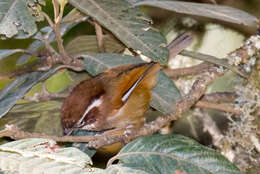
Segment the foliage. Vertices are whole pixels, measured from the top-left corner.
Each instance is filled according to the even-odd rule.
[[[190,139],[179,135],[153,135],[151,136],[147,136],[136,140],[126,145],[113,159],[118,158],[123,165],[126,166],[142,169],[152,174],[161,173],[176,173],[176,171],[184,172],[188,174],[195,173],[212,173],[216,174],[229,173],[240,173],[240,171],[226,159],[221,155],[212,149],[205,147]],[[142,168],[145,166],[145,169]]]
[[[179,102],[186,97],[182,97],[183,91],[179,90],[165,69],[168,69],[172,60],[170,47],[167,43],[167,39],[156,26],[160,25],[160,21],[170,21],[171,15],[181,18],[183,16],[205,21],[224,22],[238,27],[242,26],[247,29],[252,29],[256,32],[258,19],[254,16],[241,10],[226,6],[200,3],[160,0],[142,0],[138,1],[126,0],[54,0],[50,1],[16,0],[0,0],[0,32],[1,40],[12,39],[17,41],[28,40],[32,42],[23,49],[12,45],[6,49],[0,49],[0,61],[13,59],[15,63],[14,70],[0,75],[0,79],[12,80],[0,90],[0,109],[1,127],[14,124],[26,131],[33,131],[61,136],[61,123],[54,123],[60,115],[61,101],[54,102],[49,100],[60,100],[59,94],[68,93],[67,84],[74,81],[73,86],[79,81],[99,74],[116,66],[152,61],[160,63],[162,70],[158,74],[158,83],[152,91],[151,107],[147,114],[155,115],[154,122],[167,117],[159,116],[174,113],[177,107],[183,107]],[[91,157],[96,151],[92,149],[88,149],[87,144],[81,143],[72,145],[80,148],[70,147],[62,148],[54,141],[49,139],[31,138],[10,142],[0,145],[0,169],[5,173],[63,173],[111,173],[173,173],[178,174],[207,173],[218,174],[222,173],[233,174],[239,174],[240,170],[223,156],[214,150],[200,144],[189,138],[169,132],[169,135],[154,135],[141,137],[131,142],[122,148],[118,154],[111,158],[106,169],[91,167],[92,163]],[[177,53],[215,64],[219,66],[218,72],[223,72],[225,67],[243,77],[248,77],[248,68],[253,68],[258,59],[252,56],[259,56],[260,39],[257,37],[251,41],[256,43],[251,47],[242,47],[248,53],[243,60],[237,60],[219,59],[213,56],[185,51],[181,51]],[[248,133],[248,138],[255,129],[252,113],[246,112],[240,101],[239,106],[243,108],[243,114],[250,115],[250,121],[240,119],[241,124],[246,125],[250,122],[251,129]],[[158,11],[159,22],[154,26],[153,15],[149,16],[150,9]],[[63,78],[51,80],[59,71],[66,74]],[[236,133],[228,131],[229,136],[237,141]],[[159,11],[170,15],[165,18],[160,19]],[[51,18],[47,8],[53,8],[54,19]],[[47,92],[50,86],[56,88],[55,93]],[[27,100],[38,101],[42,100],[46,103],[28,102]],[[233,146],[236,144],[226,137],[228,143]],[[239,91],[242,98],[246,98],[245,93]],[[251,107],[257,104],[250,99]],[[118,164],[111,164],[117,159],[119,160]],[[223,154],[224,148],[217,147]],[[89,32],[84,31],[87,24]],[[257,106],[253,112],[259,112]],[[250,149],[256,148],[253,143]],[[244,145],[238,141],[242,149]],[[97,35],[92,35],[94,29]],[[210,65],[207,71],[211,72]],[[257,88],[252,87],[257,93]],[[241,55],[235,55],[236,59]],[[126,130],[124,137],[128,135]],[[86,133],[84,136],[93,134]],[[236,125],[233,121],[232,126]],[[45,20],[45,22],[36,23]],[[66,145],[71,146],[68,142]]]

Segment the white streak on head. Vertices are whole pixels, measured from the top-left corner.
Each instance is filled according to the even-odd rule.
[[[103,101],[102,102],[102,98],[97,98],[99,99],[95,99],[86,109],[83,115],[77,123],[76,125],[78,126],[81,125],[82,122],[88,113],[92,108],[100,106]]]

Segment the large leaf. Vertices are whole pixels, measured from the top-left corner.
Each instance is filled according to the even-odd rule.
[[[129,167],[125,167],[125,166],[118,164],[120,165],[113,165],[109,166],[106,170],[109,174],[149,174],[143,170],[140,170]]]
[[[52,135],[61,136],[63,133],[63,129],[60,120],[60,108],[62,103],[58,101],[49,101],[47,102],[30,102],[15,104],[15,105],[0,121],[0,129],[4,128],[6,124],[12,124],[27,132],[34,132],[43,133],[48,135]]]
[[[50,173],[61,174],[63,173],[70,174],[76,173],[81,174],[100,174],[105,172],[101,169],[87,167],[88,164],[92,164],[90,157],[76,148],[62,148],[58,146],[55,141],[46,139],[34,138],[30,139],[25,139],[11,142],[0,146],[0,169],[6,172],[15,173],[25,174],[38,173],[45,173],[52,174]]]
[[[173,110],[172,106],[175,104],[177,99],[180,98],[180,94],[178,90],[172,81],[172,80],[167,77],[163,72],[159,72],[158,78],[158,82],[155,88],[153,89],[152,94],[151,106],[159,111],[163,112],[164,113],[171,113]],[[131,56],[116,54],[98,54],[94,56],[84,55],[79,55],[84,58],[84,62],[85,68],[90,74],[95,76],[96,75],[106,70],[106,69],[110,69],[117,66],[129,64],[139,63],[143,62],[143,61],[135,57]]]
[[[99,53],[98,45],[97,43],[97,39],[96,35],[83,35],[75,38],[67,44],[65,49],[69,55],[74,56],[80,54],[86,54],[90,55]],[[122,49],[123,51],[125,47],[122,44],[111,37],[107,35],[105,35],[103,36],[104,40],[104,45],[106,53],[115,53],[122,52]]]
[[[78,55],[78,57],[83,57],[84,59],[84,64],[85,68],[91,75],[95,76],[104,71],[108,69],[110,69],[117,66],[131,64],[137,63],[141,63],[144,62],[140,59],[132,56],[116,54],[104,53],[106,54],[97,54],[92,56],[90,55]]]
[[[154,89],[152,91],[152,99],[150,103],[151,106],[157,110],[165,114],[169,114],[173,112],[175,108],[173,108],[173,107],[176,102],[181,96],[179,91],[175,85],[172,81],[172,80],[168,78],[168,77],[164,72],[160,71],[158,75],[158,82]]]
[[[69,0],[70,3],[78,9],[92,17],[102,25],[112,32],[112,33],[128,47],[133,49],[138,52],[150,58],[154,61],[159,62],[162,64],[166,63],[169,55],[168,51],[165,47],[161,46],[166,43],[165,39],[159,32],[153,31],[147,21],[151,21],[150,17],[145,16],[138,8],[134,8],[128,3],[124,0],[90,0],[86,1],[78,0]]]
[[[186,2],[174,1],[162,1],[148,0],[146,1],[142,1],[135,4],[135,6],[146,6],[157,7],[166,10],[172,11],[172,12],[184,14],[198,16],[215,19],[228,22],[250,26],[252,26],[256,27],[257,25],[258,19],[254,16],[247,13],[238,9],[232,8],[232,7],[216,5]]]
[[[22,98],[27,92],[29,90],[36,84],[41,81],[46,79],[51,75],[56,72],[59,68],[59,67],[51,69],[47,72],[34,72],[22,75],[15,80],[11,82],[4,88],[0,91],[0,118],[6,114],[15,104],[18,100]]]
[[[37,30],[37,27],[35,21],[43,18],[38,17],[37,19],[35,16],[40,16],[40,8],[36,1],[28,0],[0,0],[0,34],[4,35],[7,37],[14,37],[12,36],[19,35],[16,37],[21,38],[27,38],[34,34]]]
[[[240,174],[239,169],[219,153],[214,150],[201,145],[193,140],[189,138],[183,136],[177,135],[153,135],[140,138],[128,144],[121,150],[117,156],[119,159],[121,164],[125,166],[133,167],[141,169],[151,174],[171,174],[175,173],[198,174]]]
[[[61,33],[60,32],[61,36],[65,35],[68,31],[76,25],[87,19],[88,18],[74,8],[69,14],[64,17],[63,22],[61,25],[60,29]],[[44,38],[50,43],[54,41],[55,41],[55,33],[52,29],[52,28],[48,26],[43,28],[33,36],[33,39],[38,39],[38,37],[40,37]],[[35,52],[43,46],[44,46],[44,44],[43,42],[39,40],[35,40],[35,41],[31,43],[27,49],[32,52]],[[24,54],[18,58],[17,65],[20,65],[26,63],[31,56],[32,55]]]
[[[37,138],[27,138],[29,139],[24,139],[4,144],[0,146],[0,150],[3,151],[13,152],[21,154],[22,156],[29,157],[37,156],[39,157],[52,159],[57,161],[71,164],[76,165],[80,167],[85,167],[87,163],[88,164],[92,164],[90,157],[83,153],[78,150],[78,149],[70,147],[71,148],[65,148],[55,147],[57,146],[55,141],[47,139]]]

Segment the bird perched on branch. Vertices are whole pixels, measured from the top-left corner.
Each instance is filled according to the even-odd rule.
[[[160,64],[153,62],[149,63],[144,63],[125,65],[110,69],[100,74],[92,79],[83,81],[74,87],[70,95],[66,99],[62,107],[62,122],[65,135],[69,135],[75,129],[82,129],[100,131],[104,130],[125,128],[131,126],[137,128],[142,126],[145,120],[144,115],[145,111],[148,109],[151,98],[151,89],[157,84],[157,74],[160,69]]]

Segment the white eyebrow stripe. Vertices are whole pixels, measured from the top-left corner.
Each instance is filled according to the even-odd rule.
[[[86,109],[83,115],[77,123],[76,125],[80,125],[80,124],[84,119],[88,113],[92,108],[100,106],[102,102],[102,98],[97,98],[99,99],[95,99]]]

